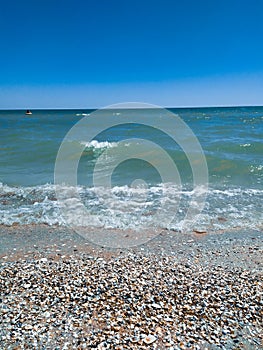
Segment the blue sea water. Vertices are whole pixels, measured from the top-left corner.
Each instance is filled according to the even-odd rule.
[[[124,124],[101,131],[91,140],[85,138],[85,132],[76,139],[70,140],[72,151],[70,156],[74,157],[75,148],[81,144],[83,149],[77,168],[78,193],[89,214],[85,225],[108,228],[129,229],[159,227],[176,230],[180,229],[194,191],[199,191],[193,184],[193,170],[186,153],[177,143],[158,129],[147,126],[144,120],[150,120],[156,111],[143,109],[135,111],[145,123]],[[262,209],[263,189],[263,107],[234,107],[230,108],[199,108],[169,109],[187,124],[201,144],[207,162],[209,178],[207,195],[204,207],[200,215],[189,225],[189,230],[198,230],[215,231],[242,228],[262,229],[263,217]],[[71,128],[79,121],[86,117],[90,131],[99,129],[96,117],[92,110],[34,110],[32,115],[26,116],[24,110],[0,111],[0,225],[44,223],[51,225],[64,225],[54,185],[54,170],[57,154],[62,141]],[[180,187],[177,181],[165,182],[160,173],[166,166],[166,158],[159,157],[154,158],[154,150],[147,141],[157,144],[175,162],[180,178]],[[94,172],[98,163],[103,158],[103,167],[96,172],[100,184],[109,169],[113,169],[110,179],[110,187],[94,188]],[[104,110],[103,114],[117,118],[134,112],[123,110]],[[136,138],[140,151],[137,157],[129,157],[130,151],[134,144],[130,141]],[[163,216],[172,220],[161,220],[156,214],[161,205]],[[154,164],[144,160],[145,154],[153,154]],[[77,208],[72,200],[73,215],[78,216]],[[124,158],[122,162],[117,162],[121,154]],[[180,136],[191,137],[187,134]]]

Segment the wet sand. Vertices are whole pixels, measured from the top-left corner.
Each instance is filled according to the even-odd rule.
[[[172,256],[180,262],[188,258],[193,261],[197,260],[205,264],[218,264],[226,266],[236,266],[247,269],[262,271],[263,260],[262,256],[263,242],[263,230],[251,230],[251,231],[236,229],[229,231],[216,234],[198,233],[187,234],[165,230],[161,231],[158,235],[144,244],[128,248],[111,248],[94,244],[76,233],[71,229],[66,227],[41,225],[9,226],[0,225],[0,259],[3,261],[10,261],[22,258],[32,258],[42,256],[58,257],[70,254],[77,255],[81,253],[91,254],[97,257],[115,257],[132,253],[154,254],[158,256]],[[101,236],[104,231],[98,229],[97,231]]]

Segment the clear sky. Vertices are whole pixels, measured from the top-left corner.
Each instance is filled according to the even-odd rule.
[[[263,0],[97,0],[0,0],[0,108],[92,108],[120,102],[132,101],[145,102],[166,106],[252,105],[263,105]]]

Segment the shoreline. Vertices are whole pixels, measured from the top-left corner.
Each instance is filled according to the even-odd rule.
[[[262,270],[263,236],[263,230],[242,230],[238,228],[231,231],[216,233],[203,232],[183,233],[165,230],[160,231],[156,236],[151,233],[149,235],[150,239],[145,243],[126,248],[127,247],[112,248],[94,243],[78,234],[71,229],[64,226],[32,225],[18,225],[10,226],[0,225],[0,238],[1,242],[0,251],[0,261],[14,261],[24,257],[28,258],[38,256],[52,257],[66,255],[91,254],[95,256],[107,257],[114,257],[126,255],[130,253],[147,255],[152,254],[159,256],[172,256],[180,261],[183,259],[197,259],[205,263],[207,256],[209,256],[209,263],[231,265],[238,265],[243,268],[256,269]],[[93,229],[93,234],[97,233],[101,235],[107,231],[106,229]],[[128,233],[132,236],[132,231]],[[118,230],[114,230],[118,234]],[[227,260],[223,258],[227,256]]]

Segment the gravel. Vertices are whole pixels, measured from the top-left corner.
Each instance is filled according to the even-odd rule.
[[[42,227],[33,227],[22,232],[28,239],[24,245],[18,243],[14,238],[22,228],[1,228],[0,233],[6,243],[1,253],[0,284],[0,349],[183,349],[263,349],[262,232],[256,231],[246,232],[230,232],[220,235],[182,235],[172,232],[165,232],[146,245],[125,250],[111,250],[93,246],[76,237],[72,238],[68,232]],[[30,234],[41,232],[42,243],[30,241]],[[45,234],[52,236],[52,240],[44,239]]]

